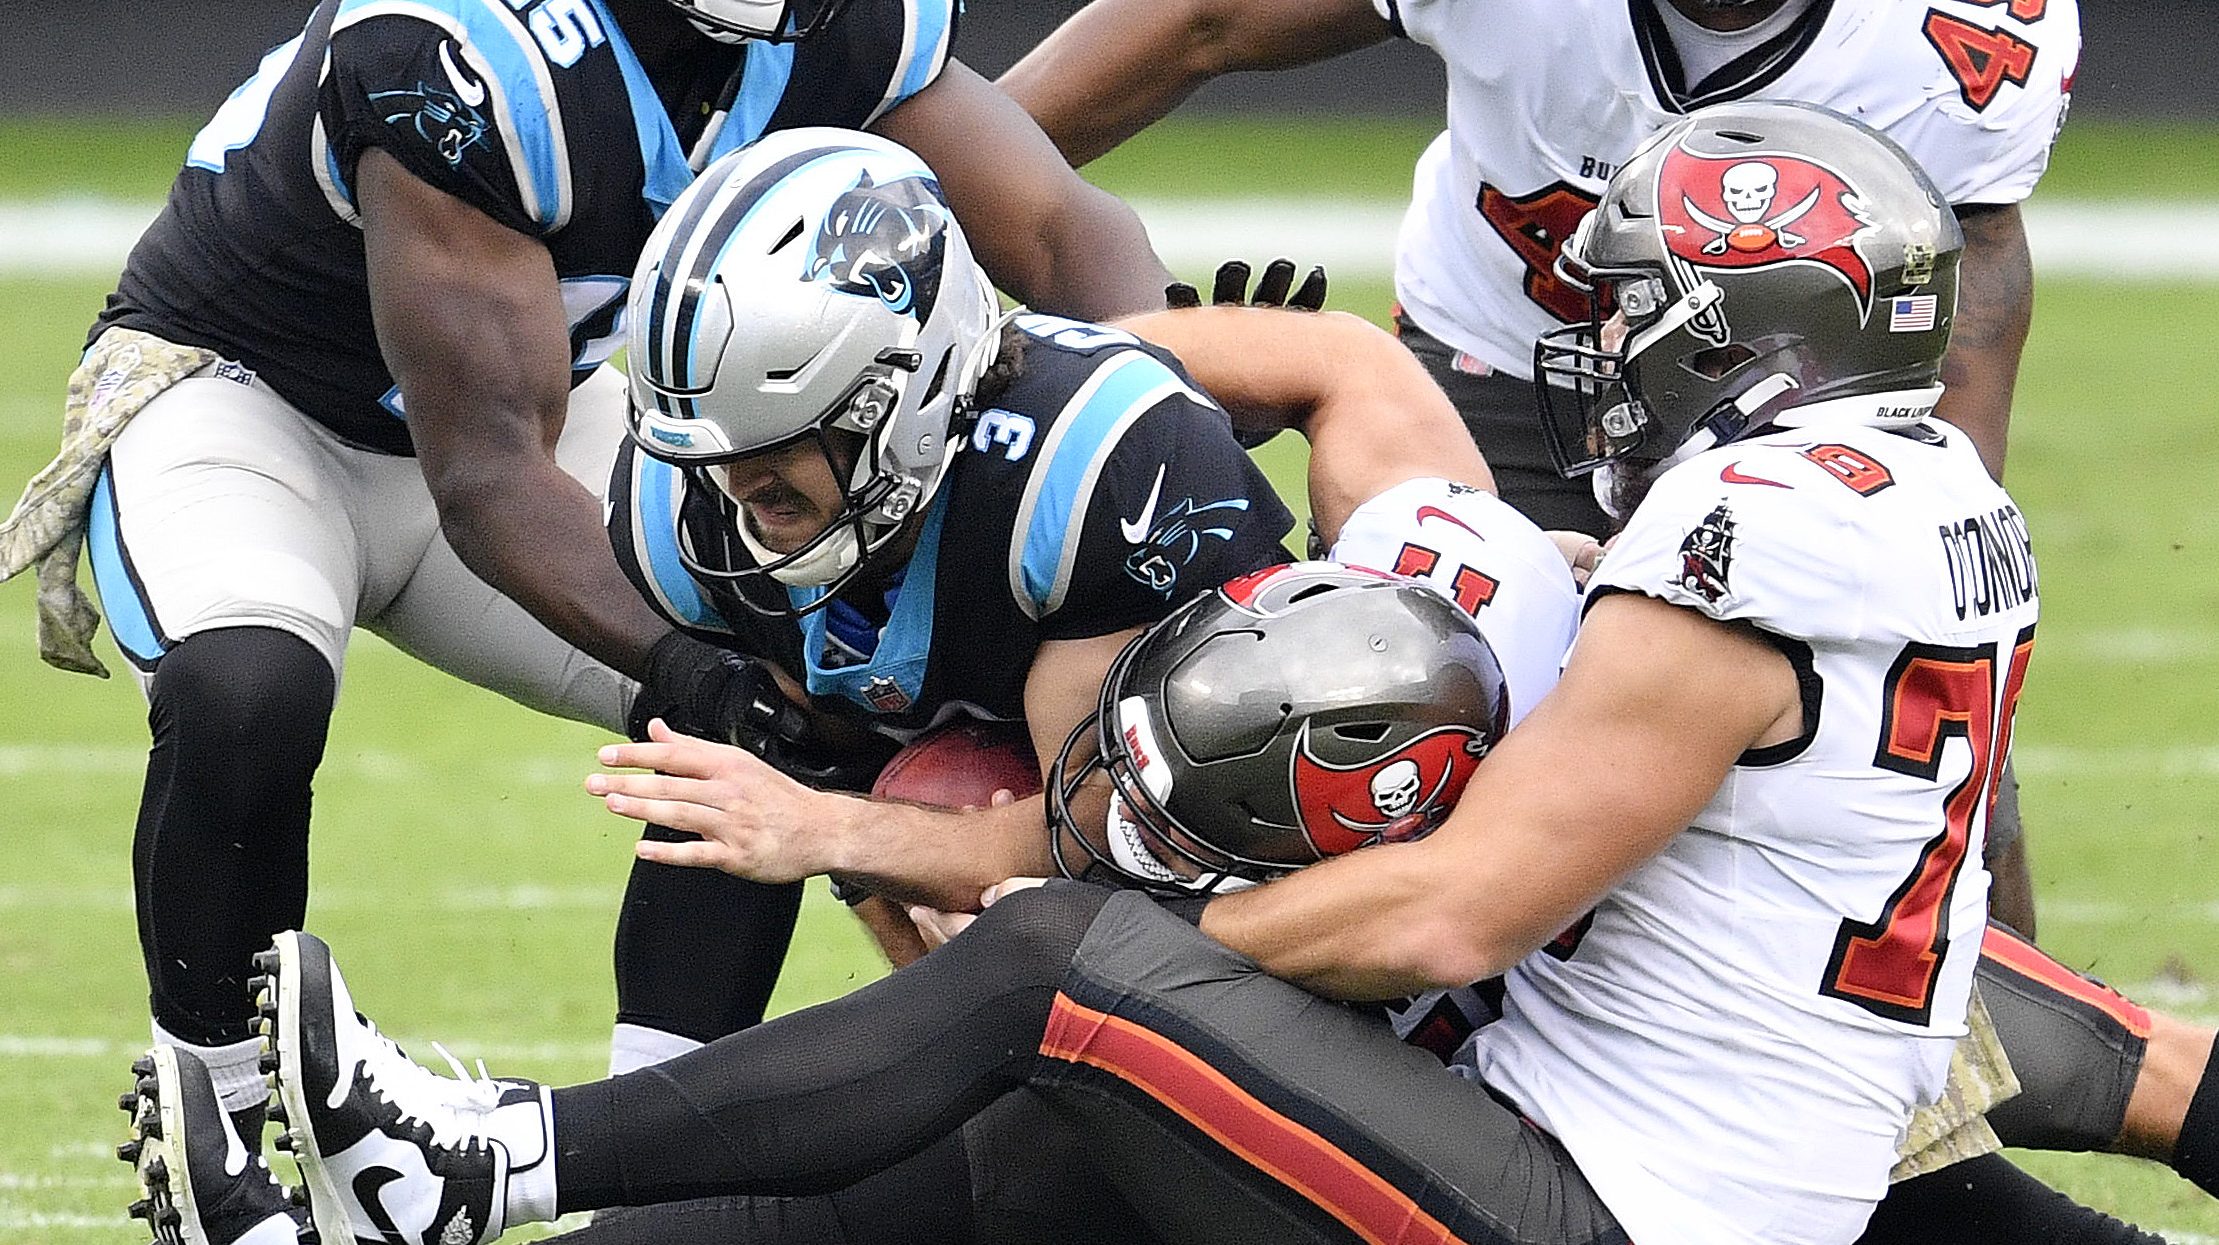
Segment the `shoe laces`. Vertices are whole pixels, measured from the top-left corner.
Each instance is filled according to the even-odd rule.
[[[447,1063],[453,1074],[451,1078],[416,1064],[390,1039],[379,1033],[377,1039],[388,1057],[372,1076],[374,1093],[395,1108],[400,1125],[415,1121],[429,1130],[431,1146],[444,1149],[463,1149],[483,1146],[486,1140],[488,1116],[500,1105],[505,1085],[491,1078],[482,1059],[478,1061],[476,1078],[447,1048],[435,1042],[432,1047]]]

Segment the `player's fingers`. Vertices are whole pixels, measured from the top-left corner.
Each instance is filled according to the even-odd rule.
[[[632,742],[607,745],[597,750],[596,759],[602,766],[615,769],[663,769],[665,763],[673,754],[668,745]]]
[[[1547,533],[1572,572],[1574,579],[1582,585],[1600,562],[1604,547],[1592,537],[1580,532],[1565,530],[1553,530]]]
[[[653,863],[695,868],[718,868],[722,864],[724,852],[720,845],[700,840],[673,842],[644,839],[635,844],[635,855],[639,859]]]
[[[1250,265],[1244,261],[1236,259],[1224,262],[1216,271],[1213,283],[1212,302],[1217,305],[1245,303],[1251,269]]]
[[[694,833],[713,838],[721,831],[729,832],[731,828],[724,811],[684,801],[641,799],[619,794],[611,794],[603,797],[604,804],[610,812],[628,819]]]
[[[965,929],[977,918],[972,914],[947,912],[922,905],[910,905],[906,911],[917,928],[921,938],[929,950],[936,950]]]
[[[1036,877],[1008,878],[987,888],[981,895],[981,908],[987,907],[1000,900],[1020,891],[1046,885],[1048,879]]]
[[[1328,278],[1322,266],[1313,266],[1298,289],[1287,300],[1287,305],[1290,309],[1314,311],[1321,310],[1327,296]]]
[[[683,802],[714,807],[723,806],[722,793],[715,789],[715,784],[700,780],[658,773],[626,773],[622,774],[594,774],[587,777],[585,785],[589,794],[600,796],[617,795],[636,799]]]
[[[1171,282],[1165,289],[1166,306],[1171,309],[1186,309],[1200,306],[1200,297],[1198,289],[1192,284],[1184,282]]]
[[[1286,303],[1295,269],[1293,261],[1282,257],[1272,260],[1266,265],[1250,299],[1251,303],[1261,306],[1282,306]]]

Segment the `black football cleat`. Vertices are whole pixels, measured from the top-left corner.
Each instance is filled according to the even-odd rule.
[[[134,1166],[144,1195],[129,1207],[131,1216],[145,1221],[158,1245],[313,1245],[317,1238],[304,1224],[263,1160],[245,1147],[218,1099],[210,1074],[194,1055],[163,1044],[133,1063],[136,1087],[118,1102],[132,1116],[132,1136],[117,1148],[118,1158]]]
[[[276,1065],[277,1098],[272,1114],[287,1123],[278,1143],[299,1162],[316,1226],[327,1241],[361,1241],[410,1245],[479,1245],[523,1219],[510,1213],[512,1179],[529,1173],[531,1185],[547,1189],[544,1206],[532,1206],[531,1218],[552,1218],[552,1114],[546,1089],[532,1082],[469,1077],[449,1055],[454,1078],[419,1067],[357,1012],[326,944],[312,935],[287,931],[258,960],[257,1005]]]

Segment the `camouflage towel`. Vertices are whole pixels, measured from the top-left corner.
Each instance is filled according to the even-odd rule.
[[[1967,1015],[1968,1032],[1953,1051],[1948,1081],[1941,1100],[1914,1113],[1906,1137],[1898,1148],[1899,1162],[1891,1172],[1891,1182],[1898,1182],[2003,1148],[1985,1117],[1986,1110],[2020,1093],[2021,1086],[1996,1033],[1994,1024],[1976,985]]]
[[[111,445],[145,404],[180,380],[219,360],[215,351],[175,344],[136,330],[112,327],[98,338],[68,381],[61,448],[55,458],[31,479],[11,514],[0,525],[0,582],[37,565],[38,644],[43,661],[64,670],[107,677],[109,672],[89,647],[101,617],[77,584],[77,564],[84,540],[91,496]]]

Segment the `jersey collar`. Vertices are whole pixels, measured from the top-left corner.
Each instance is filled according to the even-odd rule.
[[[1700,83],[1684,84],[1684,69],[1656,6],[1668,0],[1627,0],[1636,41],[1653,92],[1661,107],[1668,112],[1685,113],[1711,104],[1748,97],[1782,77],[1810,49],[1835,7],[1834,0],[1818,0],[1784,31],[1717,69]]]

